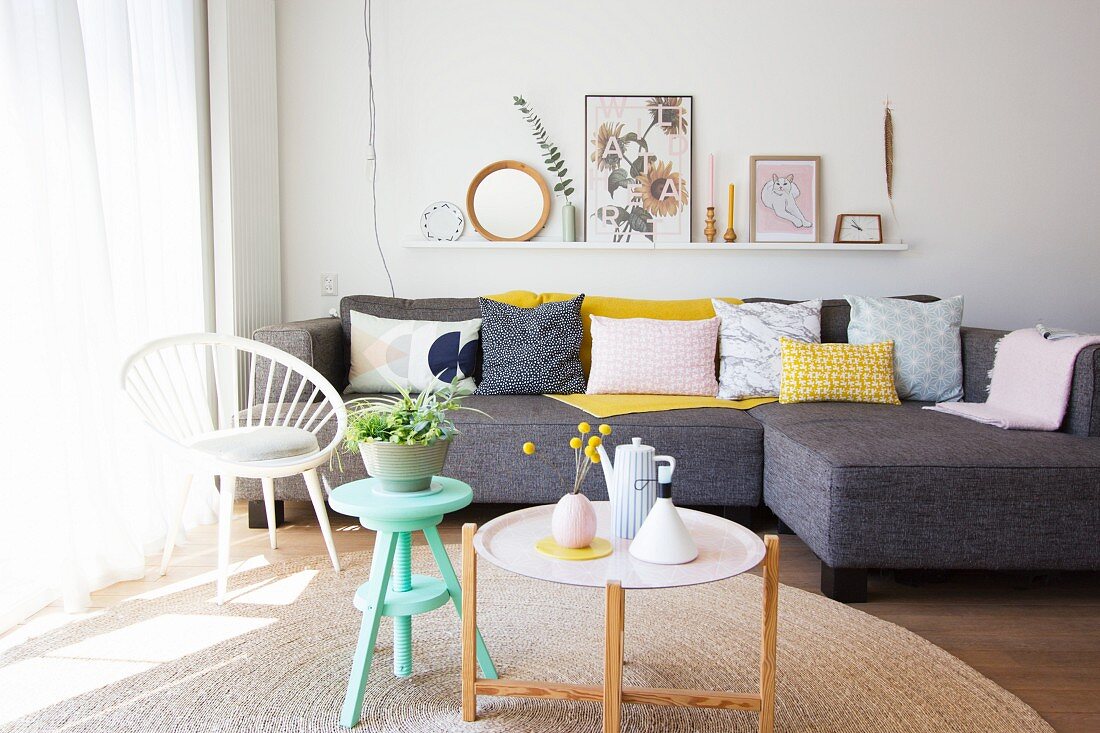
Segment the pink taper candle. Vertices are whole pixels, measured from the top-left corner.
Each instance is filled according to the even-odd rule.
[[[710,189],[710,193],[708,206],[713,208],[714,204],[714,155],[712,152],[709,156]]]

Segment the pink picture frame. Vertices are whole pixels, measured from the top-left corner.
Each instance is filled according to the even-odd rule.
[[[776,156],[757,155],[750,157],[750,189],[752,193],[750,212],[751,216],[750,242],[796,242],[817,243],[821,241],[821,199],[820,182],[821,156]]]

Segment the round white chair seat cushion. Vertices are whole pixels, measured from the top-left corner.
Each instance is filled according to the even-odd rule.
[[[190,443],[191,447],[211,454],[222,460],[240,463],[267,461],[309,455],[320,450],[315,434],[300,428],[285,426],[253,426],[221,430],[199,435]]]

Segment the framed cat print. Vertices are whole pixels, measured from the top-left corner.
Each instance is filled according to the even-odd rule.
[[[586,95],[585,240],[589,242],[690,242],[691,233],[692,96],[624,96]]]
[[[820,180],[821,158],[817,156],[751,156],[750,161],[750,188],[752,194],[750,242],[820,242]]]

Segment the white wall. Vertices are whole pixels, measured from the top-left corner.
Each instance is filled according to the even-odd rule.
[[[1100,3],[1001,1],[680,2],[633,0],[627,3],[421,0],[417,3],[375,0],[375,60],[378,121],[379,227],[400,297],[468,296],[516,288],[648,297],[769,295],[796,298],[919,292],[966,295],[967,324],[1012,327],[1037,322],[1100,330],[1100,192],[1100,83]],[[887,222],[887,240],[903,237],[913,248],[904,253],[477,251],[405,250],[401,242],[417,234],[419,213],[429,202],[445,199],[464,205],[467,182],[485,163],[510,157],[539,165],[538,151],[510,98],[521,93],[536,107],[576,177],[583,182],[584,93],[693,94],[695,170],[704,171],[707,152],[716,152],[719,180],[739,183],[739,233],[748,235],[747,160],[751,154],[821,154],[825,233],[838,211],[888,211],[882,180],[882,100],[888,92],[895,105],[896,158],[895,197],[901,229]],[[321,315],[339,300],[320,296],[319,273],[339,272],[341,294],[389,291],[370,232],[365,53],[360,0],[277,0],[284,316],[294,319]],[[696,240],[702,239],[702,195],[694,208]],[[547,231],[561,232],[555,211]]]

